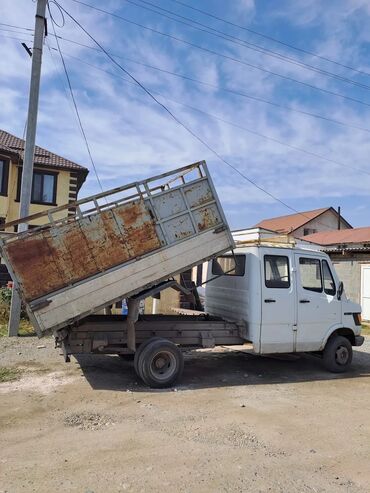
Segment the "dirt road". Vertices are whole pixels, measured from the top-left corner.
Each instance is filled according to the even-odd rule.
[[[77,493],[156,492],[301,492],[370,493],[370,338],[362,349],[355,351],[353,370],[344,376],[328,374],[317,359],[310,357],[259,358],[248,354],[223,350],[212,354],[204,351],[187,355],[182,383],[174,390],[152,391],[137,381],[131,364],[112,356],[85,357],[66,365],[50,339],[21,338],[13,339],[1,338],[0,343],[0,367],[20,369],[20,379],[0,384],[0,492]]]

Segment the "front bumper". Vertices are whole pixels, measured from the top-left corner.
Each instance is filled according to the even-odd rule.
[[[364,336],[355,336],[355,341],[354,346],[361,346],[364,342],[364,338],[365,340]]]

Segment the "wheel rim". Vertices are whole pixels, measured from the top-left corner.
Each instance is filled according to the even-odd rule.
[[[336,348],[335,357],[336,363],[340,365],[345,365],[348,363],[349,357],[349,351],[347,347],[343,346],[338,346],[337,350]]]
[[[171,352],[167,351],[160,351],[154,355],[151,361],[150,366],[150,372],[154,378],[158,381],[165,381],[172,377],[176,373],[177,364],[175,356]]]

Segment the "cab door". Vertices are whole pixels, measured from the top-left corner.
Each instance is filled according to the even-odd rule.
[[[292,256],[291,251],[275,248],[271,250],[267,249],[261,252],[262,276],[261,282],[262,286],[262,292],[261,309],[262,313],[261,322],[261,353],[286,352],[293,352],[295,312],[295,284],[292,279]]]
[[[315,351],[320,349],[322,341],[326,333],[331,326],[341,321],[341,301],[336,298],[337,288],[334,276],[328,261],[324,257],[309,253],[295,254],[295,259],[297,274],[297,336],[296,351]]]

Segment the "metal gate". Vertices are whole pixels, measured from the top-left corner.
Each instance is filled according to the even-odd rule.
[[[361,295],[362,317],[363,320],[370,321],[370,264],[366,265],[362,265],[361,272]]]

